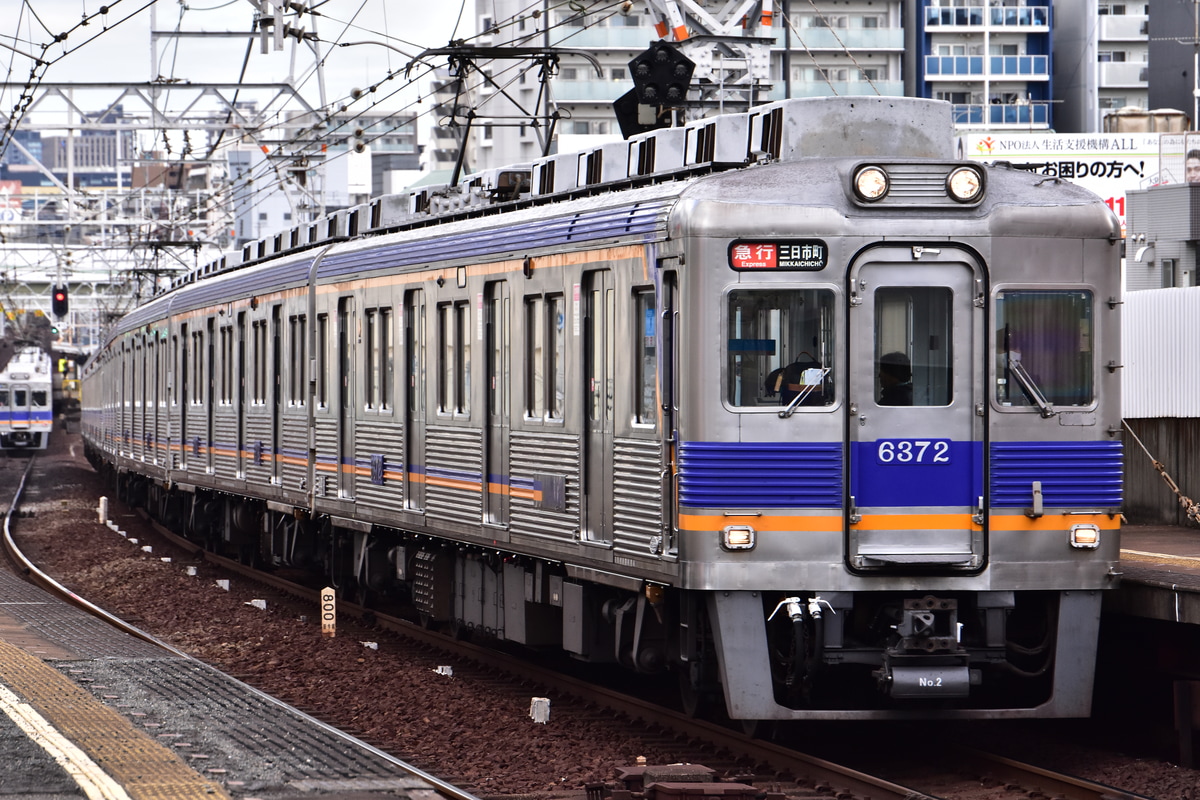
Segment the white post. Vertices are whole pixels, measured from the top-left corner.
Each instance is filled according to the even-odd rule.
[[[320,594],[320,610],[321,628],[323,636],[333,638],[336,634],[336,593],[331,587],[325,587]]]

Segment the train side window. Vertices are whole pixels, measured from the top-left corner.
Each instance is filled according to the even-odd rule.
[[[380,395],[381,409],[390,410],[394,404],[394,352],[395,348],[393,314],[392,309],[386,308],[380,310],[381,356],[381,380]]]
[[[635,298],[635,422],[646,425],[657,425],[659,406],[657,399],[659,383],[657,352],[656,302],[653,290],[636,292]]]
[[[328,314],[320,314],[317,320],[318,329],[317,354],[317,401],[320,408],[328,408],[328,387],[327,374],[328,366],[327,357],[329,342],[329,319]]]
[[[393,404],[394,338],[391,308],[367,309],[365,317],[365,372],[367,380],[367,407],[380,410],[390,410]]]
[[[545,382],[547,353],[545,347],[546,314],[542,297],[526,298],[525,305],[526,329],[525,354],[526,372],[525,395],[525,415],[527,419],[540,420],[544,419],[546,408],[546,386]]]
[[[306,404],[305,392],[307,373],[307,359],[306,355],[307,341],[307,319],[305,315],[294,315],[289,318],[289,341],[290,371],[291,378],[289,390],[289,404],[295,406],[302,406]]]
[[[193,331],[192,336],[192,361],[191,402],[196,405],[203,404],[203,388],[205,384],[203,351],[203,331]]]
[[[438,324],[440,340],[439,357],[438,410],[443,413],[469,414],[471,351],[469,306],[465,301],[452,304],[445,304],[438,307]]]
[[[564,417],[566,374],[565,358],[566,338],[565,322],[566,322],[564,297],[560,294],[547,296],[546,301],[547,335],[547,352],[549,359],[547,366],[547,377],[552,383],[547,394],[547,419],[561,421]]]
[[[365,345],[363,349],[364,365],[364,372],[366,379],[366,409],[379,408],[380,368],[377,309],[367,309],[364,314],[365,320]]]
[[[1052,406],[1087,406],[1094,402],[1094,362],[1093,299],[1091,291],[1010,290],[999,292],[996,301],[996,325],[994,346],[996,355],[996,400],[1003,407],[1038,407],[1038,393]]]
[[[738,407],[766,407],[791,404],[799,395],[803,406],[831,406],[834,402],[834,293],[827,289],[780,289],[776,290],[736,290],[729,293],[725,335],[726,345],[725,393],[730,405]]]
[[[948,406],[953,399],[952,312],[953,293],[948,287],[883,287],[875,292],[875,397],[880,406]]]

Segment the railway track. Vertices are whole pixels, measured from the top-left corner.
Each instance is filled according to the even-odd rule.
[[[30,456],[20,478],[8,492],[1,490],[0,503],[4,503],[3,542],[5,554],[17,572],[52,595],[76,606],[130,635],[156,645],[182,658],[193,659],[191,655],[174,647],[169,644],[108,612],[67,588],[41,569],[29,559],[17,544],[14,535],[14,520],[18,520],[21,503],[37,467],[37,457]],[[379,755],[406,772],[435,787],[443,800],[479,800],[476,796],[451,783],[444,781],[380,750]],[[344,739],[350,738],[335,726],[316,721],[331,733]],[[278,702],[248,684],[249,691],[257,693],[272,702]]]
[[[938,796],[870,773],[802,753],[783,744],[753,738],[724,726],[697,720],[648,700],[639,699],[490,648],[428,630],[412,622],[339,599],[338,612],[354,616],[371,615],[373,624],[451,656],[487,666],[489,670],[507,673],[545,693],[569,697],[602,710],[602,715],[619,715],[644,728],[663,731],[666,736],[692,743],[698,759],[752,764],[755,784],[796,787],[784,793],[812,798],[859,798],[916,800]],[[959,750],[950,758],[940,749],[938,767],[951,765],[970,782],[985,782],[993,788],[989,797],[1028,798],[1033,793],[1066,800],[1143,800],[1140,795],[1068,776],[980,751]],[[10,557],[20,570],[48,590],[88,609],[133,635],[160,643],[155,637],[89,603],[48,576],[19,551],[9,526],[19,498],[36,466],[32,459],[16,489],[5,520],[4,543]],[[266,573],[212,553],[156,525],[154,530],[173,546],[203,558],[226,571],[318,606],[319,592],[277,575]]]

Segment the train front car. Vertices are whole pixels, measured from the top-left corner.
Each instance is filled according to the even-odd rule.
[[[38,346],[26,345],[18,348],[0,374],[0,450],[33,450],[46,449],[53,425],[51,360],[49,355]]]
[[[1118,223],[1099,197],[1054,178],[953,160],[949,106],[917,100],[854,98],[751,116],[752,133],[781,163],[701,179],[683,194],[673,222],[688,282],[683,284],[677,487],[682,581],[703,592],[712,639],[684,646],[693,690],[704,690],[706,655],[715,654],[730,716],[737,719],[1066,717],[1089,715],[1102,590],[1116,585],[1121,488]]]

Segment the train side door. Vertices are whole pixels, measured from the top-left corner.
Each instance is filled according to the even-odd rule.
[[[179,388],[177,392],[180,424],[179,455],[178,467],[185,470],[188,465],[188,424],[190,397],[190,372],[189,351],[190,339],[187,325],[183,323],[180,327],[180,333],[177,342],[179,353]]]
[[[848,427],[849,503],[847,562],[852,569],[871,571],[935,570],[974,571],[986,565],[986,545],[981,508],[984,492],[983,432],[984,394],[983,268],[968,253],[945,245],[940,248],[892,247],[867,251],[850,271],[849,352],[850,398]]]
[[[584,380],[584,416],[583,537],[584,542],[608,542],[611,538],[611,520],[613,459],[615,344],[615,294],[609,270],[597,270],[585,273],[581,289]]]
[[[354,309],[354,298],[342,297],[338,303],[338,419],[338,484],[339,498],[351,500],[354,496],[355,466],[355,439],[354,432],[356,399],[356,372],[354,368],[358,329]]]
[[[405,488],[406,508],[420,512],[425,506],[425,479],[426,371],[425,304],[424,293],[421,289],[408,292],[404,312],[406,381],[407,386],[405,440]]]
[[[247,399],[247,376],[251,367],[247,360],[247,324],[245,312],[239,312],[237,316],[235,339],[236,357],[236,370],[234,376],[236,395],[236,477],[244,480],[246,471],[247,439],[246,409]]]
[[[207,470],[210,474],[215,473],[216,467],[215,455],[216,447],[215,439],[216,387],[217,377],[216,366],[216,329],[215,320],[211,318],[207,322],[207,331],[205,356],[206,364],[204,372],[206,379],[204,389],[206,412],[206,453]]]
[[[484,523],[506,527],[509,520],[509,386],[510,364],[509,294],[506,281],[490,282],[486,287],[484,317],[485,321],[486,397],[486,430],[483,477]]]
[[[282,307],[275,304],[272,308],[271,323],[271,375],[269,387],[270,395],[271,422],[272,482],[276,484],[282,484],[283,458],[283,437],[282,426],[283,400],[282,396],[283,390],[283,334]],[[297,368],[294,364],[289,368]]]

